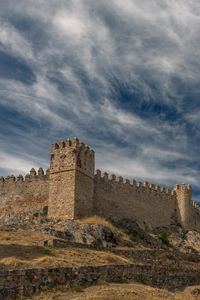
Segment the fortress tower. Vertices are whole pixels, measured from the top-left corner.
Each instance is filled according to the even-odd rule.
[[[37,172],[33,168],[24,178],[21,174],[16,178],[12,175],[5,178],[0,177],[0,221],[11,219],[17,215],[29,212],[42,211],[48,207],[48,216],[58,218],[77,219],[95,215],[112,220],[120,220],[124,219],[137,220],[142,227],[146,224],[152,228],[162,227],[166,227],[180,223],[184,229],[188,230],[193,229],[200,231],[200,209],[198,205],[192,202],[192,191],[190,185],[176,185],[171,191],[165,187],[161,188],[153,184],[147,182],[141,183],[134,180],[124,179],[120,176],[110,175],[99,170],[94,176],[95,155],[94,151],[76,138],[72,138],[52,145],[50,166],[45,175],[42,167]]]
[[[84,144],[79,142],[78,138],[73,138],[52,145],[51,154],[50,171],[49,194],[48,213],[49,217],[66,217],[69,219],[75,219],[88,216],[93,212],[93,200],[94,178],[94,151]]]
[[[179,220],[182,226],[186,229],[190,229],[192,222],[191,217],[192,219],[192,190],[190,185],[181,184],[180,186],[176,184],[173,190],[174,190],[176,194],[177,201],[179,213]]]

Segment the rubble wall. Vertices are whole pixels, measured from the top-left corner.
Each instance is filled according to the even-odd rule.
[[[44,287],[71,284],[89,284],[102,280],[110,282],[121,282],[129,280],[133,280],[161,288],[173,289],[191,285],[198,284],[199,280],[200,271],[198,267],[195,268],[190,266],[190,268],[182,267],[179,265],[167,266],[158,264],[154,265],[148,264],[144,265],[140,264],[133,264],[131,265],[117,265],[95,266],[56,268],[48,268],[17,270],[0,270],[0,299],[6,299],[11,296],[26,295],[26,296],[38,291]]]

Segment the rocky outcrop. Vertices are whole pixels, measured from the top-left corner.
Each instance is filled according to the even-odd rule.
[[[184,242],[183,245],[185,247],[193,249],[195,251],[200,252],[200,233],[196,231],[188,231],[185,236]]]
[[[114,247],[117,245],[117,241],[115,236],[111,229],[101,224],[80,224],[72,220],[68,221],[67,220],[65,226],[61,229],[56,229],[56,225],[54,228],[48,226],[44,227],[43,232],[48,233],[54,236],[65,240],[69,242],[88,245],[99,248],[103,247],[106,248],[110,247]]]

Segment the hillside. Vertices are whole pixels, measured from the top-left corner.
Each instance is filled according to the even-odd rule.
[[[0,227],[0,300],[10,296],[19,297],[22,286],[24,298],[27,294],[28,299],[50,299],[63,300],[66,296],[70,299],[174,299],[188,299],[193,296],[187,291],[182,292],[187,286],[200,284],[200,233],[193,231],[185,231],[179,225],[166,228],[159,228],[152,230],[148,228],[143,229],[136,221],[124,220],[112,223],[102,218],[94,217],[75,221],[63,219],[51,219],[44,215],[35,212],[21,215]],[[145,284],[145,286],[135,283],[138,282]],[[114,281],[118,284],[110,284]],[[194,293],[198,293],[198,288]]]

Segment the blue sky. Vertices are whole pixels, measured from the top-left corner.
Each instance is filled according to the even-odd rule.
[[[0,1],[0,173],[5,176],[12,174],[26,173],[33,167],[48,167],[50,144],[58,140],[76,136],[96,150],[97,168],[126,177],[170,186],[182,182],[189,183],[193,186],[195,200],[199,200],[200,192],[199,184],[200,178],[200,121],[200,2],[193,0],[162,0],[112,0],[108,1],[78,0],[16,0]]]

